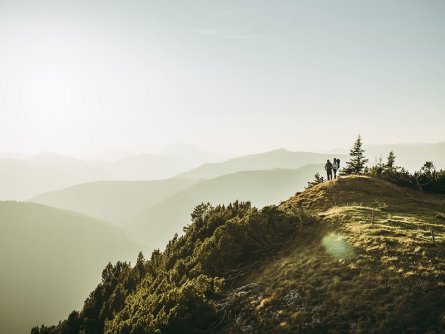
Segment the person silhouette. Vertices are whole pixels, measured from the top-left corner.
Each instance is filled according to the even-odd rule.
[[[337,171],[339,168],[339,162],[337,158],[334,158],[332,166],[333,174],[334,179],[336,179]]]
[[[332,180],[332,173],[333,165],[328,158],[326,165],[325,163],[325,169],[327,173],[327,178],[328,180]]]

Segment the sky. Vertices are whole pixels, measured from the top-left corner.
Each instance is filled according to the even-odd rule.
[[[303,1],[264,1],[260,0],[118,1],[42,1],[0,0],[0,152],[32,153],[51,151],[70,155],[85,155],[125,149],[155,152],[170,144],[187,143],[207,151],[234,154],[257,152],[283,147],[294,150],[327,150],[350,146],[359,132],[367,143],[445,142],[445,0]]]

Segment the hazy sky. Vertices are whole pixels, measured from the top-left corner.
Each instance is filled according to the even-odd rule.
[[[359,132],[370,143],[445,141],[445,0],[323,1],[244,1],[127,1],[38,1],[0,0],[0,151],[28,152],[51,151],[68,154],[82,154],[128,147],[154,151],[170,143],[184,142],[195,145],[205,150],[236,153],[254,152],[281,147],[292,149],[336,148],[350,145]]]

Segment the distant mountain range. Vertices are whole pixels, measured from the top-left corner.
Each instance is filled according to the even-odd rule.
[[[81,183],[106,180],[152,180],[169,178],[192,167],[192,165],[176,158],[144,154],[121,159],[114,162],[96,161],[85,161],[74,159],[51,153],[44,153],[26,159],[0,158],[0,200],[25,200],[44,192],[53,191]]]
[[[50,192],[39,195],[30,200],[34,202],[78,212],[114,223],[119,223],[139,212],[160,202],[166,198],[187,188],[195,184],[196,181],[181,179],[167,179],[169,180],[146,181],[105,181],[86,183],[69,187],[58,191]]]
[[[44,153],[31,157],[22,157],[9,154],[0,158],[0,200],[25,200],[45,192],[54,191],[81,183],[97,181],[124,180],[159,180],[174,177],[193,180],[208,179],[241,171],[260,170],[267,170],[276,168],[293,169],[309,164],[317,164],[324,163],[327,159],[340,158],[343,165],[350,158],[346,155],[334,154],[323,154],[307,152],[294,152],[283,149],[257,154],[243,156],[219,162],[199,164],[207,157],[205,153],[195,148],[181,145],[166,148],[161,154],[146,154],[134,155],[111,162],[98,160],[86,161],[71,158],[52,153]],[[432,160],[438,168],[445,168],[445,142],[432,144],[414,144],[374,145],[364,146],[366,155],[372,164],[378,161],[380,157],[385,161],[389,151],[393,150],[397,156],[396,163],[411,170],[419,169],[425,161]]]
[[[209,179],[241,171],[262,170],[268,170],[276,168],[289,169],[295,169],[310,164],[318,164],[326,162],[327,159],[333,159],[335,155],[329,154],[323,154],[307,152],[294,152],[283,149],[279,149],[263,153],[244,156],[217,163],[207,163],[177,176],[180,178],[184,178],[197,180],[200,179]],[[337,155],[336,157],[344,161],[348,157],[343,155]]]
[[[0,261],[1,265],[0,286],[0,333],[28,333],[32,326],[48,321],[54,322],[71,310],[82,306],[84,298],[94,286],[99,283],[101,271],[108,262],[114,263],[118,260],[135,260],[137,253],[142,247],[126,238],[119,230],[100,221],[75,213],[31,203],[0,202]]]
[[[269,204],[277,203],[288,198],[297,191],[303,190],[308,181],[312,180],[315,173],[323,171],[323,164],[319,165],[308,165],[294,170],[278,169],[259,171],[244,171],[222,176],[208,180],[193,181],[182,179],[173,179],[161,181],[103,182],[89,183],[71,187],[60,191],[43,194],[31,199],[35,202],[75,211],[92,216],[108,220],[122,227],[135,239],[148,245],[161,248],[169,238],[175,233],[181,232],[183,226],[189,223],[191,213],[195,206],[203,202],[210,202],[215,204],[232,202],[238,200],[248,200],[260,207]]]
[[[222,176],[201,182],[186,189],[137,214],[126,222],[128,234],[140,242],[162,248],[173,234],[182,232],[182,228],[191,222],[191,213],[198,204],[209,202],[214,205],[223,204],[228,204],[237,200],[242,201],[249,201],[254,205],[260,207],[270,204],[278,204],[293,195],[298,191],[303,190],[308,180],[312,180],[314,174],[322,169],[322,165],[309,165],[298,169],[292,170],[277,169],[264,171],[245,171]]]

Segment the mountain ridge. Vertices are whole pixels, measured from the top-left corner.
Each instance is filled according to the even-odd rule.
[[[62,208],[73,211],[83,213],[89,216],[105,220],[115,224],[131,215],[159,202],[170,195],[180,191],[189,187],[196,183],[195,181],[180,179],[169,179],[165,180],[143,181],[97,181],[80,184],[56,191],[41,194],[30,199],[31,202],[41,203],[49,206]]]
[[[276,333],[365,332],[369,333],[420,332],[441,333],[445,328],[445,292],[442,285],[445,280],[445,264],[443,260],[445,233],[445,196],[428,194],[394,185],[378,179],[367,177],[344,177],[323,183],[297,194],[278,206],[267,206],[261,209],[254,208],[248,203],[236,202],[227,206],[199,205],[192,214],[193,223],[185,227],[186,235],[172,238],[164,252],[154,251],[149,260],[139,259],[135,267],[125,272],[120,271],[97,287],[86,302],[81,313],[74,313],[57,327],[47,327],[37,333],[67,333],[72,330],[95,328],[96,332],[114,333],[151,332],[159,331],[193,333],[201,330],[211,333],[268,332]],[[119,290],[125,296],[122,303],[111,304]],[[139,284],[128,289],[126,284],[130,278],[139,280]],[[116,281],[109,293],[103,288]],[[106,314],[97,312],[104,307],[108,310]]]
[[[295,152],[282,148],[266,152],[241,156],[217,163],[210,163],[204,164],[187,172],[178,175],[177,177],[199,180],[200,179],[208,179],[241,171],[264,170],[268,170],[276,168],[289,169],[293,169],[301,167],[305,165],[323,163],[328,159],[333,159],[334,154],[328,154],[309,152]],[[337,155],[342,160],[346,159],[346,155]]]

